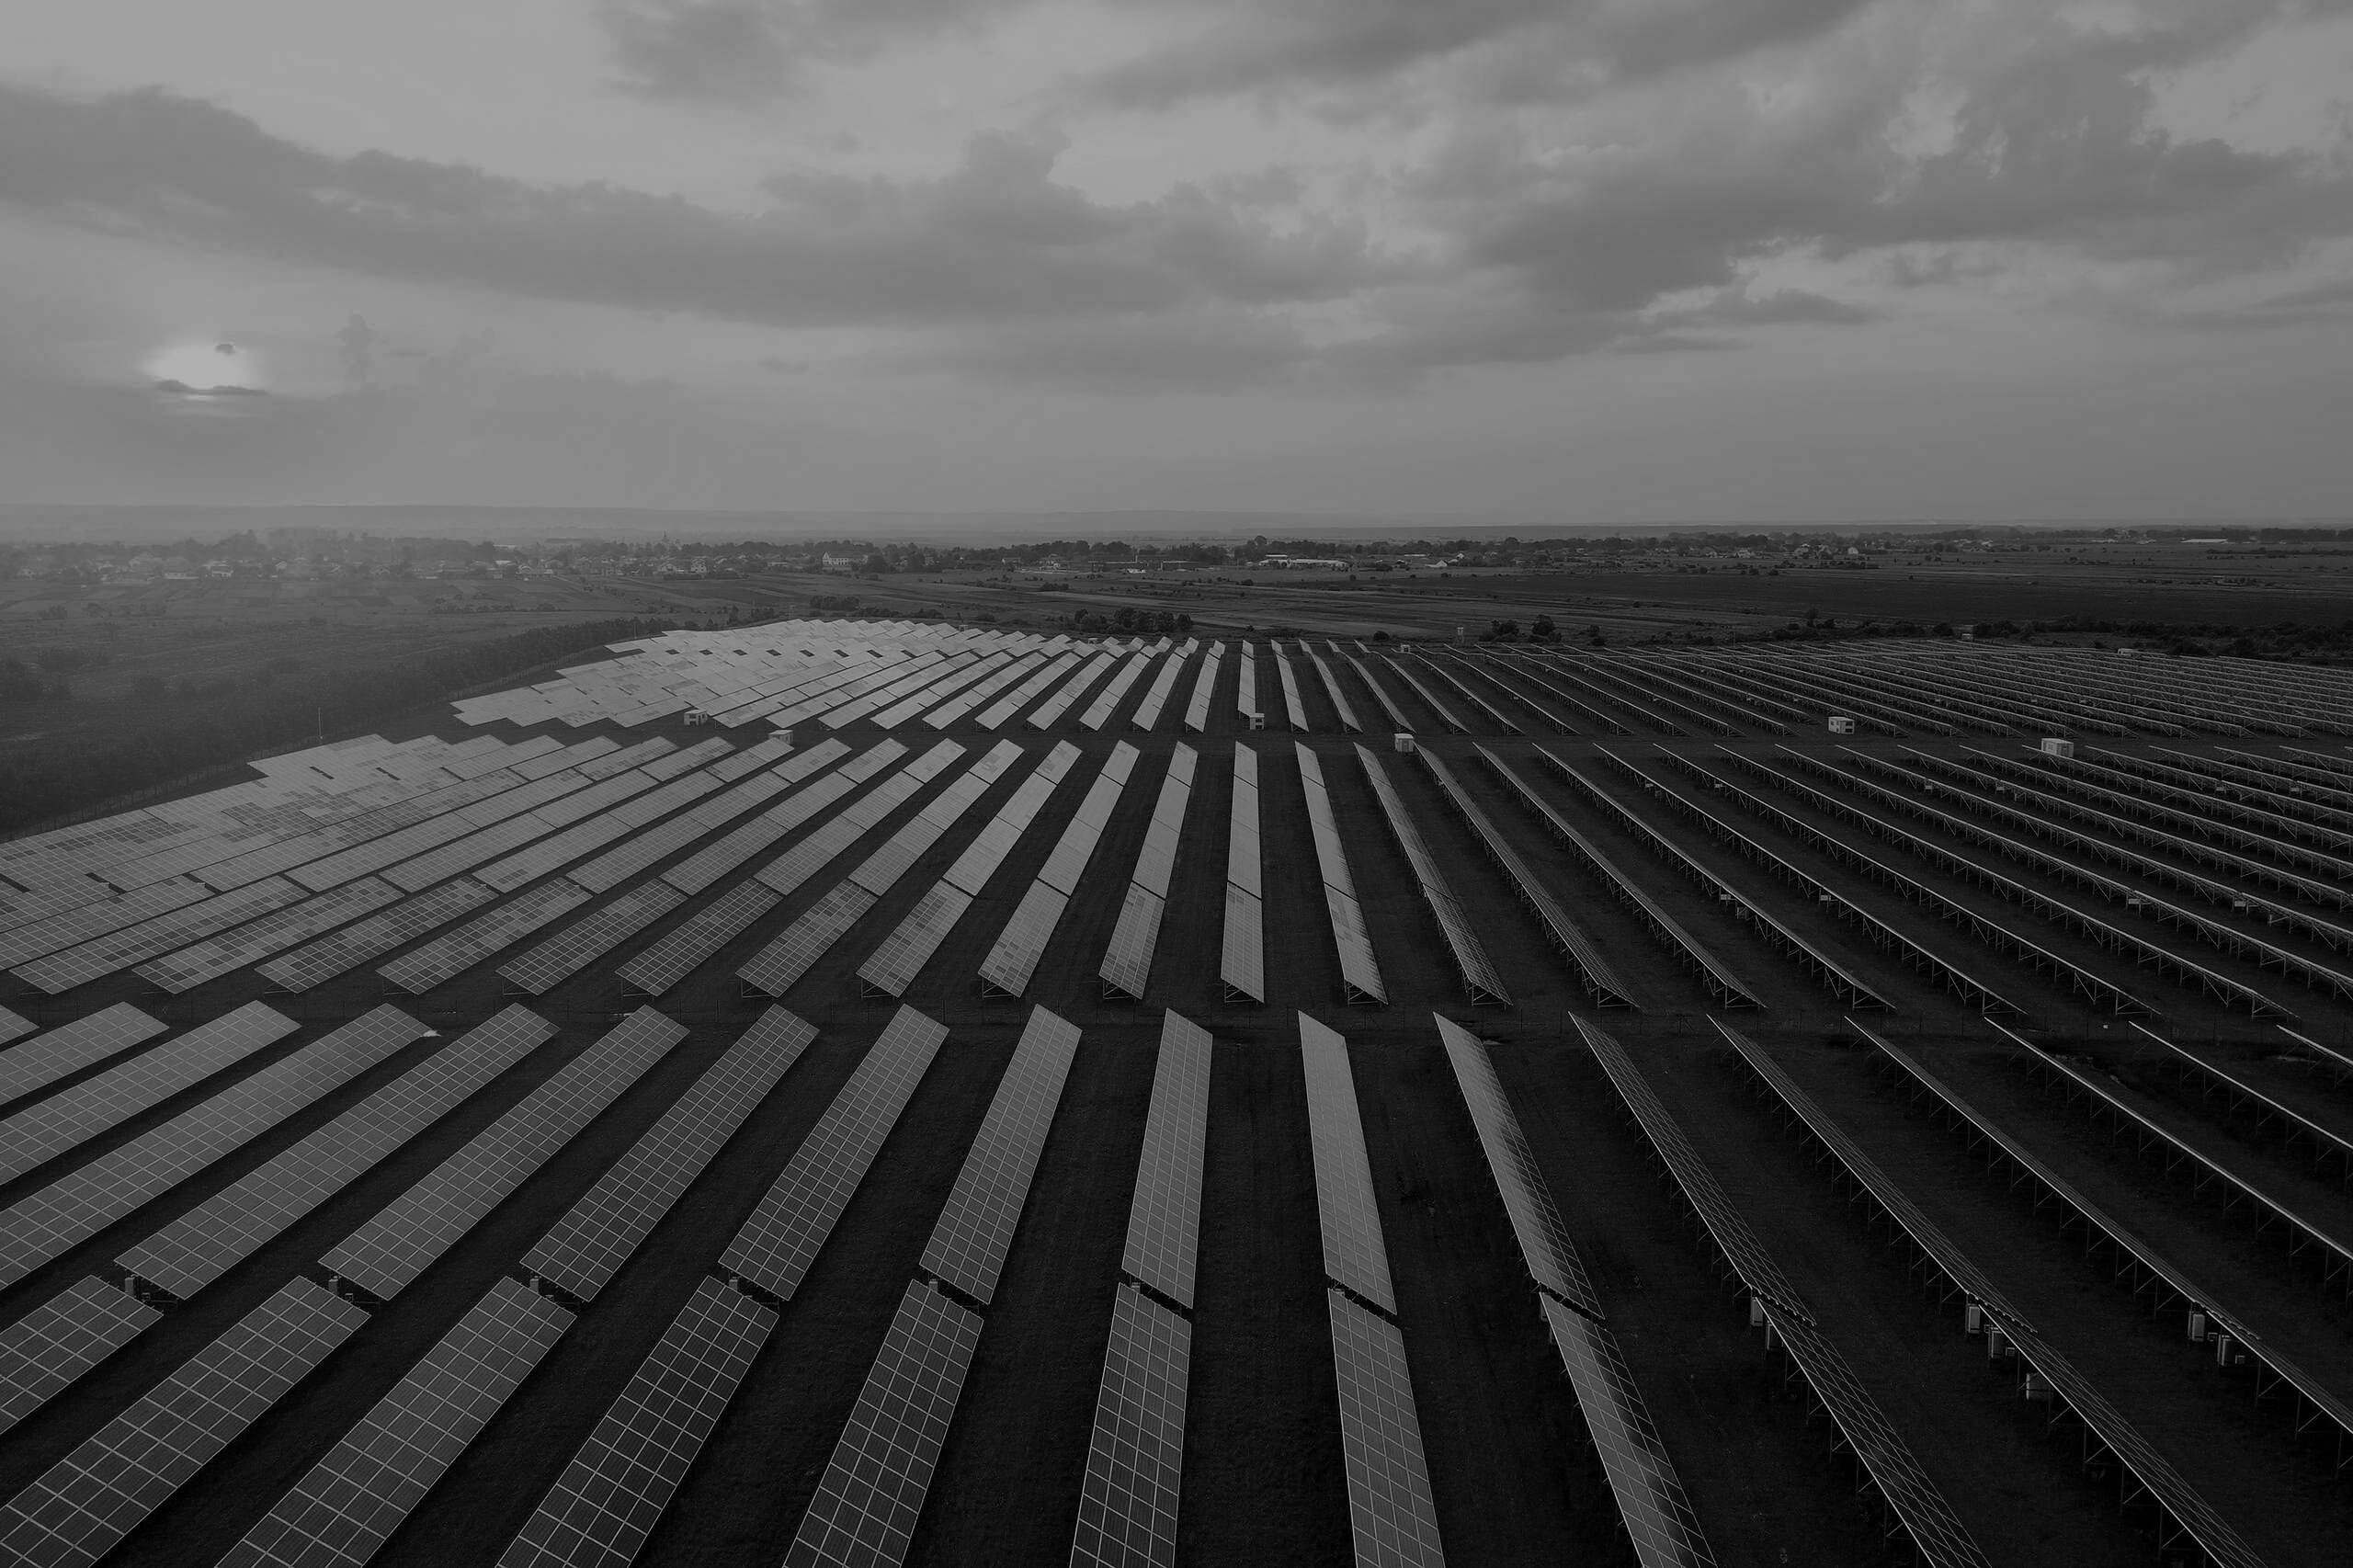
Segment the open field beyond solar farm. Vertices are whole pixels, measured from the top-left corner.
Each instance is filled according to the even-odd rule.
[[[2353,1517],[2353,673],[2319,667],[1930,639],[1623,647],[1665,629],[1759,630],[1800,617],[1990,619],[1924,564],[1861,573],[1481,583],[904,585],[938,620],[791,620],[656,635],[119,813],[0,845],[0,1560],[39,1564],[1430,1563],[2336,1564]],[[1002,623],[1154,596],[1195,618],[1191,638],[1085,640]],[[1603,627],[1604,646],[1425,643],[1476,608]],[[2066,613],[2130,619],[2061,582]]]

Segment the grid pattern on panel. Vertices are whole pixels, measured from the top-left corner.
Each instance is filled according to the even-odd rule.
[[[1163,897],[1131,881],[1098,972],[1106,991],[1115,990],[1138,1000],[1142,998],[1165,909]]]
[[[324,1036],[21,1199],[0,1219],[0,1284],[9,1283],[107,1226],[430,1031],[387,1006]]]
[[[594,1298],[817,1035],[814,1027],[780,1008],[771,1007],[676,1102],[526,1256],[521,1267],[584,1300]]]
[[[1813,1315],[1723,1192],[1715,1176],[1688,1143],[1681,1130],[1614,1038],[1579,1018],[1578,1028],[1636,1122],[1714,1244],[1750,1290],[1775,1302],[1793,1316],[1812,1324]]]
[[[496,1568],[622,1568],[633,1562],[779,1318],[775,1312],[748,1296],[706,1277],[500,1558]]]
[[[618,1097],[663,1055],[685,1038],[686,1029],[650,1008],[640,1008],[575,1058],[321,1259],[326,1268],[384,1299],[392,1298]]]
[[[1707,1568],[1714,1562],[1697,1518],[1611,1332],[1548,1298],[1540,1302],[1640,1568]]]
[[[0,1333],[0,1431],[2,1435],[88,1369],[161,1318],[161,1312],[101,1279],[86,1276]]]
[[[1156,672],[1143,698],[1131,717],[1130,722],[1138,730],[1150,731],[1157,722],[1185,664],[1188,656],[1185,651],[1179,650],[1171,653]]]
[[[945,1027],[903,1006],[732,1240],[719,1267],[785,1300],[790,1299],[947,1036]]]
[[[1222,660],[1222,643],[1212,644],[1204,661],[1190,697],[1183,722],[1185,728],[1197,733],[1207,728],[1209,707]]]
[[[11,1179],[295,1032],[301,1026],[259,1003],[251,1003],[131,1060],[99,1073],[0,1120],[0,1180]]]
[[[281,878],[272,878],[238,890],[212,896],[17,966],[12,971],[18,979],[52,995],[172,950],[306,897],[305,890]]]
[[[378,971],[387,982],[419,995],[507,948],[515,941],[540,929],[594,896],[570,881],[560,881],[529,891],[508,903],[485,912],[450,932],[381,967]]]
[[[1438,921],[1472,1001],[1509,1005],[1508,994],[1432,853],[1377,757],[1359,744],[1355,749],[1390,827],[1413,867],[1423,896]]]
[[[1017,997],[1026,988],[1067,904],[1070,895],[1040,879],[1025,894],[978,971],[983,991]]]
[[[1296,676],[1290,661],[1279,642],[1270,642],[1283,695],[1287,718],[1293,730],[1304,733],[1310,728]]]
[[[334,927],[381,909],[402,898],[401,891],[381,879],[369,877],[356,880],[225,932],[142,964],[133,972],[167,992],[176,994],[311,939]]]
[[[1361,1568],[1412,1568],[1441,1564],[1443,1560],[1402,1335],[1396,1327],[1335,1290],[1328,1290],[1344,1452],[1357,1560]]]
[[[261,965],[256,972],[286,991],[300,993],[404,945],[496,898],[493,890],[470,878],[460,878],[415,895]]]
[[[0,1105],[21,1098],[66,1075],[151,1039],[170,1027],[127,1003],[118,1003],[17,1046],[0,1056]]]
[[[1040,1006],[1034,1009],[918,1266],[926,1275],[948,1281],[984,1306],[991,1301],[1079,1042],[1080,1029]]]
[[[626,983],[646,995],[662,995],[780,903],[780,896],[756,881],[736,884],[616,971]],[[665,882],[649,885],[675,894]]]
[[[185,1298],[206,1286],[273,1237],[555,1035],[555,1026],[519,1006],[509,1006],[120,1255],[114,1260],[128,1273]]]
[[[877,902],[875,894],[858,884],[846,881],[831,889],[736,971],[745,984],[771,995],[780,995],[797,983]]]
[[[1192,1306],[1212,1048],[1209,1033],[1173,1011],[1165,1013],[1121,1269],[1188,1310]]]
[[[74,946],[85,940],[133,926],[153,915],[188,905],[210,895],[208,888],[193,880],[174,878],[154,881],[120,895],[90,898],[56,911],[26,915],[22,909],[8,918],[22,921],[0,935],[0,966],[12,966]]]
[[[1318,757],[1304,743],[1294,743],[1303,794],[1344,983],[1354,992],[1385,1003],[1385,992],[1360,913],[1351,873]]]
[[[680,906],[686,898],[668,884],[657,881],[637,886],[501,966],[496,973],[514,990],[537,996],[575,974],[596,960]]]
[[[1347,1045],[1343,1037],[1302,1013],[1298,1017],[1324,1267],[1327,1278],[1390,1313],[1396,1309]]]
[[[1072,1568],[1173,1568],[1189,1366],[1190,1324],[1125,1282],[1116,1291],[1111,1331],[1071,1557]]]
[[[902,995],[973,902],[973,895],[944,881],[934,885],[859,968],[857,975],[864,987],[892,996]]]
[[[1130,655],[1081,716],[1080,724],[1088,731],[1099,731],[1109,719],[1128,691],[1153,659],[1149,653],[1140,652]]]
[[[856,1406],[784,1561],[787,1568],[894,1568],[904,1560],[983,1321],[921,1281],[910,1285]]]
[[[324,1568],[332,1563],[356,1568],[372,1557],[572,1323],[572,1312],[510,1279],[501,1279],[221,1561],[222,1568]]]
[[[1265,999],[1263,904],[1258,895],[1230,883],[1224,889],[1224,915],[1222,922],[1220,974],[1230,1001],[1237,994],[1263,1003]]]
[[[87,1568],[108,1551],[367,1320],[367,1312],[306,1279],[296,1279],[263,1302],[0,1508],[0,1559],[56,1568]]]
[[[1542,1290],[1597,1321],[1605,1315],[1493,1065],[1480,1041],[1462,1027],[1434,1014],[1440,1036],[1529,1271]]]

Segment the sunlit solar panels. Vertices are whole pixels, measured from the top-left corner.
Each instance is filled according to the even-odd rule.
[[[1343,982],[1344,997],[1350,1002],[1386,1004],[1386,990],[1365,927],[1346,852],[1341,841],[1320,763],[1314,752],[1303,743],[1294,743],[1303,793]]]
[[[1183,726],[1188,730],[1198,734],[1207,728],[1211,700],[1222,662],[1223,643],[1212,643],[1203,662],[1186,710]]]
[[[779,904],[781,896],[756,881],[745,881],[702,905],[671,931],[619,967],[616,972],[631,991],[646,996],[661,996]],[[665,883],[646,883],[646,892],[657,888],[675,898],[675,891]]]
[[[1169,769],[1142,845],[1122,908],[1098,973],[1105,996],[1122,995],[1141,1001],[1144,993],[1190,798],[1198,754],[1181,742],[1172,752]]]
[[[166,1032],[168,1026],[127,1003],[119,1003],[55,1028],[0,1054],[0,1106],[20,1098],[61,1078]]]
[[[1190,1322],[1126,1282],[1115,1291],[1111,1331],[1070,1562],[1074,1568],[1172,1568],[1176,1559],[1176,1528],[1180,1486],[1191,1336]]]
[[[1081,726],[1090,731],[1099,731],[1109,720],[1127,693],[1153,660],[1151,653],[1140,651],[1130,654],[1080,717]]]
[[[1378,758],[1359,744],[1355,749],[1388,824],[1414,869],[1425,901],[1435,916],[1472,1005],[1510,1005],[1510,999],[1495,967],[1412,816]]]
[[[1401,1331],[1394,1324],[1335,1289],[1326,1293],[1334,1347],[1351,1520],[1358,1568],[1433,1568],[1444,1562]]]
[[[1297,1016],[1308,1110],[1324,1274],[1350,1293],[1393,1316],[1396,1309],[1346,1040],[1302,1012]]]
[[[309,1212],[554,1036],[556,1027],[518,1006],[506,1008],[143,1240],[117,1255],[116,1263],[134,1281],[185,1298],[204,1288],[302,1215]]]
[[[1134,746],[1125,742],[1116,744],[1028,892],[1023,897],[978,971],[983,995],[1018,996],[1026,988],[1097,845],[1120,796],[1129,782],[1138,753]]]
[[[306,1278],[298,1278],[279,1290],[0,1507],[0,1556],[15,1562],[74,1568],[96,1562],[368,1320],[367,1312]]]
[[[1179,651],[1165,656],[1129,722],[1138,730],[1150,731],[1157,722],[1186,662],[1186,653]]]
[[[32,1104],[0,1121],[0,1180],[13,1178],[259,1051],[301,1028],[295,1021],[257,1002],[251,1003]]]
[[[515,993],[540,995],[685,903],[685,897],[666,883],[654,881],[633,888],[500,966],[498,975]]]
[[[947,1035],[946,1028],[904,1006],[898,1010],[848,1081],[741,1228],[719,1262],[722,1269],[752,1282],[775,1298],[790,1300]]]
[[[893,1568],[904,1561],[983,1327],[983,1319],[921,1281],[910,1282],[864,1388],[785,1559],[786,1568]]]
[[[1034,1008],[919,1265],[922,1272],[957,1287],[963,1295],[985,1306],[991,1301],[1079,1041],[1080,1029],[1043,1008]]]
[[[895,997],[904,994],[924,965],[972,903],[974,895],[943,880],[926,891],[909,912],[861,965],[857,974],[862,990],[869,994]]]
[[[164,1314],[103,1280],[85,1277],[0,1332],[0,1435],[7,1431],[93,1366],[161,1318]]]
[[[506,903],[487,910],[452,930],[381,966],[377,972],[389,983],[415,995],[424,994],[551,924],[591,899],[592,893],[566,881],[560,880],[529,891]]]
[[[511,1280],[502,1279],[220,1560],[223,1568],[260,1568],[264,1564],[362,1563],[371,1557],[573,1321],[570,1311]]]
[[[685,1037],[685,1029],[649,1007],[631,1014],[324,1256],[321,1263],[333,1275],[382,1299],[392,1297]]]

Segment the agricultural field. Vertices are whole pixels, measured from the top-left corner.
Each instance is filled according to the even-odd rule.
[[[0,1557],[147,1565],[338,1559],[388,1564],[1238,1562],[2336,1563],[2353,1516],[2353,671],[1925,638],[1705,644],[1803,617],[1968,620],[1967,570],[1925,560],[1861,571],[1166,581],[767,577],[710,594],[863,597],[865,615],[654,634],[106,816],[0,846]],[[2159,566],[2042,564],[1988,605],[2109,617]],[[1045,629],[1078,605],[1190,615],[1190,635],[1086,640]],[[1449,643],[1472,607],[1562,623],[1567,644]],[[2325,594],[2299,578],[2239,593],[2305,619]]]

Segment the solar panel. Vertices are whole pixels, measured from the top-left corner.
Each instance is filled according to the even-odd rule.
[[[13,1179],[209,1077],[233,1066],[299,1029],[301,1024],[256,1001],[30,1105],[0,1122],[0,1181]]]
[[[919,1265],[922,1272],[957,1287],[967,1297],[984,1306],[991,1301],[1080,1039],[1080,1029],[1042,1007],[1034,1008]]]
[[[1302,789],[1346,994],[1349,999],[1386,1003],[1385,989],[1363,924],[1346,853],[1338,835],[1319,759],[1303,743],[1294,743]]]
[[[1129,690],[1152,661],[1150,653],[1139,652],[1129,656],[1080,718],[1081,726],[1090,731],[1099,731],[1108,720]]]
[[[219,1561],[222,1568],[258,1568],[262,1564],[363,1563],[373,1556],[574,1319],[570,1311],[509,1279],[502,1279]]]
[[[520,1267],[583,1300],[593,1299],[815,1038],[815,1028],[781,1008],[771,1007],[722,1054],[526,1256]]]
[[[877,902],[875,893],[847,880],[831,889],[736,971],[745,987],[770,995],[781,995],[799,981]]]
[[[1396,1309],[1346,1040],[1302,1012],[1298,1018],[1325,1274],[1332,1281],[1392,1315]]]
[[[4,1434],[87,1370],[161,1318],[162,1312],[102,1280],[86,1276],[0,1332],[0,1434]]]
[[[535,995],[541,994],[685,903],[685,897],[666,883],[654,881],[633,888],[501,966],[496,973],[515,991]]]
[[[785,1559],[786,1568],[893,1568],[904,1560],[983,1322],[921,1280],[910,1283],[863,1390]]]
[[[323,1257],[324,1267],[381,1299],[391,1299],[631,1086],[647,1069],[685,1038],[687,1030],[649,1007],[632,1013]]]
[[[55,994],[165,953],[307,897],[304,889],[281,878],[274,878],[212,897],[15,967],[11,973],[46,994]]]
[[[1189,700],[1183,722],[1188,730],[1199,733],[1206,729],[1210,703],[1221,665],[1222,643],[1212,645],[1204,660]]]
[[[498,1561],[498,1568],[622,1568],[633,1562],[778,1319],[777,1313],[750,1297],[706,1277]]]
[[[168,1030],[169,1026],[127,1003],[119,1003],[45,1033],[0,1055],[0,1105],[19,1099],[70,1074],[117,1054]]]
[[[367,1312],[307,1279],[298,1278],[258,1306],[0,1507],[0,1558],[21,1562],[80,1566],[97,1562],[366,1321]]]
[[[1412,865],[1425,900],[1437,919],[1472,1005],[1511,1005],[1500,977],[1406,808],[1377,758],[1359,744],[1355,749],[1391,829]]]
[[[782,902],[779,895],[756,881],[745,881],[709,903],[663,937],[624,963],[616,971],[630,988],[651,997],[663,994]],[[674,894],[666,882],[646,884]]]
[[[261,918],[142,964],[133,972],[165,991],[176,994],[306,941],[326,931],[399,901],[402,891],[380,879],[368,876],[268,914]]]
[[[155,881],[119,895],[106,896],[106,889],[92,882],[93,895],[63,907],[28,904],[9,917],[20,922],[0,935],[0,966],[11,966],[77,945],[85,940],[131,926],[153,915],[187,906],[211,895],[206,886],[187,877]]]
[[[857,972],[861,986],[866,992],[895,997],[903,994],[973,902],[973,895],[943,880],[927,891],[900,924],[886,937]]]
[[[1018,997],[1027,986],[1068,903],[1070,894],[1051,885],[1042,877],[1030,886],[978,971],[983,994]]]
[[[1121,994],[1141,1002],[1145,990],[1153,954],[1165,910],[1165,900],[1139,883],[1130,882],[1119,918],[1098,971],[1105,995]]]
[[[542,928],[594,897],[585,889],[561,880],[529,890],[505,905],[490,909],[455,929],[381,967],[377,972],[388,982],[414,994],[422,994],[510,946],[519,938]]]
[[[460,878],[408,898],[257,967],[256,972],[284,991],[300,993],[411,942],[496,898],[494,892],[470,878]]]
[[[1073,1568],[1174,1568],[1189,1365],[1190,1324],[1128,1283],[1116,1290],[1111,1331],[1071,1556]]]
[[[722,1254],[719,1267],[783,1301],[790,1299],[946,1037],[948,1029],[910,1007],[902,1006]]]
[[[1490,1169],[1496,1182],[1525,1264],[1540,1290],[1597,1320],[1605,1315],[1529,1146],[1518,1119],[1482,1043],[1470,1032],[1447,1018],[1432,1015]]]
[[[1157,722],[1186,661],[1187,653],[1178,652],[1168,656],[1161,665],[1131,719],[1131,723],[1139,730],[1150,731]]]
[[[1436,1568],[1444,1562],[1401,1333],[1394,1325],[1336,1290],[1327,1290],[1356,1560],[1360,1568]]]
[[[1209,1032],[1170,1010],[1165,1018],[1121,1268],[1124,1274],[1149,1286],[1182,1308],[1192,1307],[1212,1046]]]
[[[133,1278],[184,1298],[202,1289],[556,1035],[556,1027],[517,1005],[505,1009],[118,1256],[115,1263]]]
[[[1703,1568],[1715,1562],[1676,1471],[1610,1331],[1547,1297],[1540,1302],[1635,1556],[1642,1568]]]
[[[1222,930],[1220,974],[1225,1000],[1232,1002],[1245,999],[1262,1004],[1265,1000],[1263,904],[1258,895],[1229,882],[1224,891],[1224,915]]]
[[[847,768],[815,780],[664,872],[663,880],[687,892],[699,892],[806,822],[856,786]],[[848,750],[839,741],[828,740],[795,759],[797,764],[814,760],[822,767]]]

